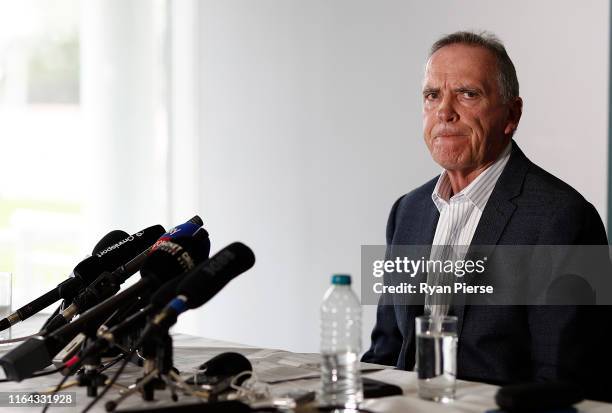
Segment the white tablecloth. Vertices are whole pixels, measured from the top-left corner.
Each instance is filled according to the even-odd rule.
[[[478,383],[459,381],[457,385],[457,396],[455,401],[448,404],[441,404],[418,399],[415,373],[391,369],[365,374],[369,377],[399,386],[405,393],[401,396],[365,400],[363,407],[376,412],[442,413],[447,412],[483,413],[496,408],[494,397],[497,390],[496,386]],[[213,354],[230,350],[251,354],[254,350],[249,346],[174,333],[175,357],[175,364],[186,376]],[[0,392],[26,391],[31,392],[41,391],[54,386],[62,377],[58,374],[31,379],[18,383],[12,382],[0,383]],[[270,386],[276,392],[282,392],[298,388],[305,389],[317,389],[319,384],[317,379],[305,379]],[[65,391],[77,392],[77,407],[53,407],[48,412],[78,412],[91,400],[86,396],[84,387],[73,387]],[[580,412],[591,413],[612,413],[612,404],[584,401],[577,406]],[[130,364],[120,379],[123,384],[133,383],[141,374],[140,368]],[[122,408],[143,406],[143,401],[138,395],[134,395],[121,404]],[[117,397],[117,391],[113,389],[92,411],[97,412],[104,412],[104,401]],[[32,412],[41,410],[34,408],[11,408],[0,408],[0,412]],[[169,391],[157,391],[156,396],[160,401],[152,404],[168,403]],[[317,360],[318,356],[313,354],[300,356]],[[189,402],[189,397],[181,397],[182,401]],[[24,328],[17,330],[22,334]]]

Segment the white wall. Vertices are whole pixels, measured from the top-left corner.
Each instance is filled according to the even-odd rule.
[[[429,45],[440,35],[460,29],[488,29],[500,35],[517,67],[526,111],[516,139],[531,158],[578,188],[606,216],[608,1],[602,0],[580,4],[550,0],[534,2],[447,1],[429,2],[386,1],[211,0],[198,2],[199,120],[199,153],[200,211],[207,224],[215,251],[234,240],[242,240],[253,248],[258,260],[254,269],[235,280],[207,305],[181,319],[180,330],[227,340],[300,351],[318,351],[318,308],[332,272],[353,273],[359,291],[360,244],[383,244],[388,209],[396,198],[434,176],[438,170],[422,143],[420,93],[422,71]],[[374,321],[374,306],[364,308],[364,348],[369,344],[369,333]]]
[[[161,77],[159,36],[157,32],[159,8],[149,0],[89,0],[81,4],[80,50],[81,54],[81,107],[83,118],[83,140],[89,144],[87,172],[92,176],[87,198],[88,245],[93,245],[100,236],[111,229],[120,228],[132,233],[155,223],[165,224],[166,212],[166,138],[165,119],[161,93]],[[74,173],[82,173],[77,168]]]

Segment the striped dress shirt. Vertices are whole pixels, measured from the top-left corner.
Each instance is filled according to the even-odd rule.
[[[440,214],[433,241],[430,260],[463,259],[471,242],[487,202],[501,174],[509,159],[512,143],[509,143],[496,161],[479,175],[466,187],[458,193],[451,196],[452,190],[450,180],[446,171],[442,171],[432,194],[432,199]],[[450,307],[450,302],[435,297],[426,296],[425,305],[425,312],[434,315],[447,315]],[[428,285],[447,284],[440,280],[436,274],[428,274]]]

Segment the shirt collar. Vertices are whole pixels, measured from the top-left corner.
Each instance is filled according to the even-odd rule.
[[[511,151],[512,142],[510,142],[495,162],[482,172],[466,187],[461,191],[451,197],[452,187],[446,170],[443,170],[432,193],[432,199],[439,212],[451,201],[466,199],[473,203],[481,211],[483,211],[497,181],[509,159]]]

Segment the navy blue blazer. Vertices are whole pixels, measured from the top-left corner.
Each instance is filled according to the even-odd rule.
[[[612,357],[612,347],[605,349],[605,332],[612,324],[609,307],[567,306],[485,306],[466,305],[453,308],[458,320],[459,340],[457,358],[459,378],[500,384],[555,379],[571,380],[588,387],[601,386],[603,361]],[[472,245],[593,245],[608,244],[603,224],[595,208],[574,189],[529,161],[514,141],[511,156],[488,201],[473,237]],[[401,369],[414,369],[415,353],[414,318],[423,313],[423,306],[395,305],[389,295],[383,295],[378,305],[376,325],[373,330],[371,347],[363,356],[362,361],[396,366]],[[400,198],[393,205],[388,221],[386,236],[388,245],[431,245],[440,213],[432,201],[431,195],[438,177]],[[590,393],[590,397],[602,399],[600,389]]]

